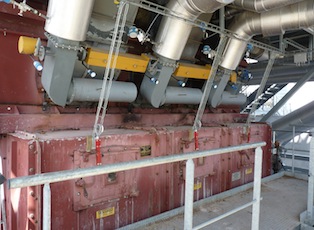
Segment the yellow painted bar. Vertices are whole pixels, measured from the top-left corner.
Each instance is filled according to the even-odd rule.
[[[124,70],[128,71],[144,73],[146,70],[150,59],[146,54],[138,55],[124,53],[120,53],[117,58],[116,69]],[[209,75],[211,68],[210,64],[204,66],[187,63],[179,63],[178,67],[173,74],[174,77],[190,78],[197,79],[207,79]],[[85,62],[91,66],[106,67],[108,58],[108,54],[103,51],[99,51],[92,49],[88,49],[88,53]],[[232,82],[236,82],[236,76],[235,72],[232,72],[230,79]]]
[[[146,71],[149,61],[150,60],[148,56],[144,54],[140,55],[136,55],[124,53],[120,53],[118,56],[117,61],[115,68],[117,69],[135,72],[139,72],[143,73]],[[89,49],[88,54],[85,60],[87,64],[93,66],[106,67],[108,59],[109,54],[102,51],[98,51],[93,49]]]
[[[185,63],[180,63],[173,75],[176,77],[190,78],[199,79],[207,79],[209,75],[211,68],[211,66],[210,65],[202,66],[193,64]]]
[[[24,36],[20,36],[19,38],[18,45],[18,50],[20,54],[33,54],[35,51],[36,44],[37,42],[37,38],[33,38]]]

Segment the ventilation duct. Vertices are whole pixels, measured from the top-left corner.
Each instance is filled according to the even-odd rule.
[[[258,12],[262,12],[272,10],[276,8],[277,8],[303,1],[304,0],[235,0],[233,4],[236,6],[243,8],[243,9]]]
[[[70,40],[75,41],[83,41],[86,39],[86,35],[88,28],[90,18],[94,4],[94,0],[87,1],[85,0],[69,0],[65,1],[55,0],[49,0],[49,2],[47,14],[47,18],[45,26],[45,30],[50,33],[61,38]]]
[[[166,7],[170,10],[170,14],[175,16],[179,16],[183,19],[168,17],[164,16],[161,23],[155,40],[156,44],[153,48],[154,52],[163,57],[174,60],[179,60],[181,56],[193,26],[181,19],[194,20],[202,13],[210,13],[215,11],[221,7],[230,3],[235,0],[170,0]]]
[[[287,30],[306,28],[312,26],[314,23],[314,0],[308,0],[280,8],[272,11],[264,12],[260,14],[251,12],[245,12],[238,17],[236,19],[230,30],[233,31],[237,38],[233,38],[229,39],[224,52],[224,58],[221,64],[222,67],[232,70],[236,69],[242,58],[242,55],[246,49],[247,43],[254,35],[261,34],[265,36],[278,35],[283,33]]]

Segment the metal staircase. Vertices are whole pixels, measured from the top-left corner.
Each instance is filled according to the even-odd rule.
[[[256,105],[256,109],[258,109],[283,88],[288,84],[267,84],[263,93],[255,100],[255,99],[258,89],[257,89],[252,93],[248,96],[247,102],[244,106],[241,112],[242,113],[250,113],[251,110],[255,103]]]

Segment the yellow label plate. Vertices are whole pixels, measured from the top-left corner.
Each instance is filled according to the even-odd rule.
[[[245,174],[251,174],[252,172],[252,168],[249,168],[245,170]]]
[[[113,207],[109,208],[97,211],[96,214],[96,219],[98,219],[110,216],[115,214],[115,209],[116,208]]]
[[[198,190],[198,189],[202,188],[202,184],[203,183],[199,182],[195,184],[194,185],[194,190]]]

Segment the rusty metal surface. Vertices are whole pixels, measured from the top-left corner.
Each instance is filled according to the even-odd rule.
[[[177,163],[120,172],[116,174],[91,177],[51,185],[52,195],[52,229],[114,229],[183,205],[184,199],[185,161]],[[6,156],[5,165],[5,177],[11,177],[83,167],[94,166],[96,162],[96,153],[90,149],[89,136],[92,131],[59,131],[36,134],[20,132],[0,138],[1,156]],[[189,132],[190,126],[181,126],[175,127],[165,126],[157,128],[143,126],[126,129],[107,129],[101,139],[102,163],[107,164],[124,161],[130,161],[140,159],[194,151],[194,142],[189,140]],[[195,174],[195,200],[199,200],[251,181],[253,177],[251,170],[254,166],[254,155],[252,151],[238,152],[195,160],[196,169]],[[41,190],[34,188],[11,191],[7,199],[7,207],[16,207],[8,210],[9,229],[38,229],[41,222],[40,210]],[[216,148],[247,143],[247,135],[241,124],[231,124],[227,126],[204,127],[199,134],[200,150]],[[270,128],[265,124],[252,124],[250,141],[266,141],[267,145],[264,149],[263,177],[270,174]],[[151,155],[141,156],[141,150],[143,146],[151,146]]]
[[[94,110],[89,110],[82,108],[74,108],[60,111],[58,107],[53,106],[45,111],[43,111],[41,106],[30,106],[10,105],[0,104],[0,134],[15,132],[17,130],[32,132],[42,132],[54,130],[79,129],[89,129],[93,126],[95,117]],[[194,120],[195,114],[193,110],[185,112],[177,111],[170,113],[165,110],[158,110],[148,113],[148,110],[137,110],[132,113],[125,111],[117,112],[108,110],[110,111],[106,116],[105,128],[119,127],[130,128],[137,126],[139,127],[148,125],[152,127],[192,125]],[[202,118],[203,126],[210,126],[244,121],[247,115],[230,113],[206,113]]]

